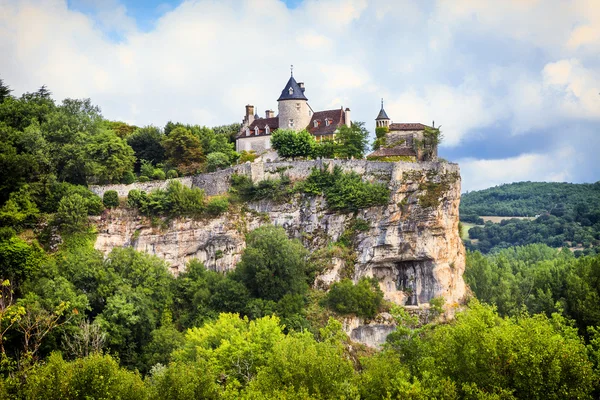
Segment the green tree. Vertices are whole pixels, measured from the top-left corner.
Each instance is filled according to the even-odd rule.
[[[185,362],[174,362],[165,367],[153,369],[149,381],[149,385],[150,399],[155,400],[169,399],[174,400],[203,399],[211,400],[220,398],[217,382],[220,377],[216,375],[207,361],[201,360]]]
[[[375,141],[373,143],[373,147],[372,145],[373,150],[377,150],[386,144],[386,138],[388,131],[389,133],[389,129],[386,125],[381,127],[377,127],[375,131],[376,137]]]
[[[589,398],[596,378],[585,347],[574,328],[570,327],[565,319],[555,313],[550,319],[543,315],[529,316],[525,314],[511,319],[499,317],[492,307],[471,302],[468,310],[457,315],[452,323],[438,326],[434,329],[425,330],[413,343],[413,351],[404,354],[404,360],[418,377],[435,376],[452,380],[464,395],[474,392],[502,394],[511,393],[514,398],[542,398],[546,399]]]
[[[181,127],[177,127],[171,131],[163,138],[162,143],[169,163],[176,166],[179,171],[183,173],[193,173],[199,170],[201,164],[205,159],[200,140],[188,129]]]
[[[315,158],[326,158],[331,159],[335,157],[335,152],[336,146],[334,141],[329,139],[325,139],[315,143],[312,156]]]
[[[271,144],[273,149],[277,151],[278,155],[283,158],[310,157],[313,153],[313,149],[316,144],[315,137],[305,130],[297,132],[290,130],[277,129],[271,136]]]
[[[354,373],[351,362],[344,357],[342,351],[343,347],[334,341],[316,342],[313,336],[308,332],[288,335],[276,343],[266,365],[251,384],[248,391],[254,398],[289,398],[290,394],[300,395],[300,398],[334,399],[349,398],[357,398],[356,388],[351,384],[354,377]]]
[[[131,146],[138,161],[136,165],[136,169],[138,172],[140,167],[139,160],[147,160],[156,165],[165,161],[165,150],[162,145],[163,135],[159,129],[154,126],[147,126],[145,127],[136,129],[131,135],[127,137],[127,143]]]
[[[354,158],[359,159],[363,158],[368,146],[368,131],[365,127],[365,122],[352,122],[350,127],[343,125],[337,131],[335,136],[336,148],[336,156],[342,158],[347,158],[345,159]]]
[[[0,103],[4,102],[4,100],[10,96],[10,94],[12,91],[8,85],[4,84],[3,80],[1,78],[0,81]]]
[[[54,222],[62,231],[72,233],[86,230],[88,226],[88,207],[86,201],[80,194],[76,193],[65,196],[61,199],[58,205],[58,209],[54,218]]]
[[[230,161],[228,156],[221,152],[213,152],[208,155],[206,160],[207,162],[207,171],[212,172],[222,169],[230,165]]]
[[[236,268],[236,274],[254,296],[265,299],[278,301],[287,293],[295,294],[304,292],[307,288],[306,277],[307,259],[308,253],[298,240],[288,238],[284,229],[280,227],[268,226],[263,226],[249,233],[247,237],[247,246],[242,255],[241,260]]]
[[[218,319],[199,328],[195,327],[188,330],[183,347],[174,353],[175,361],[186,362],[197,360],[209,360],[209,369],[218,374],[229,376],[228,380],[235,380],[243,385],[249,383],[257,373],[267,362],[274,346],[284,338],[278,317],[270,316],[251,321],[246,318],[242,319],[236,314],[220,314]]]
[[[139,374],[120,367],[117,361],[108,355],[95,354],[69,362],[65,361],[60,354],[54,353],[49,358],[46,364],[40,366],[29,372],[23,391],[24,398],[53,400],[64,399],[107,399],[140,400],[146,398],[146,390]]]
[[[92,181],[96,180],[101,183],[118,183],[123,177],[126,172],[133,170],[135,159],[133,150],[124,140],[120,138],[112,131],[106,131],[93,137],[86,147],[86,151],[89,158],[89,166]]]
[[[366,278],[361,278],[355,286],[350,279],[345,279],[332,285],[323,302],[333,310],[341,314],[354,314],[361,317],[370,318],[374,318],[379,311],[383,298],[383,294],[377,281]]]

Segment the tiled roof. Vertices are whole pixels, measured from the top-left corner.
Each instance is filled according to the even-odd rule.
[[[424,130],[425,128],[429,128],[429,127],[420,123],[392,123],[389,127],[390,132],[391,131],[415,131]]]
[[[307,128],[307,131],[316,136],[328,135],[332,135],[336,130],[340,126],[346,123],[345,118],[345,113],[341,107],[340,109],[321,111],[315,112],[312,116],[311,120]],[[326,121],[328,119],[331,121],[328,127]],[[315,121],[319,122],[316,128],[315,126]]]
[[[263,118],[255,119],[249,127],[248,127],[250,131],[250,135],[246,136],[245,130],[241,132],[238,138],[252,137],[263,136],[267,135],[265,128],[268,124],[269,130],[269,135],[275,130],[279,128],[279,117],[274,117],[272,118]],[[255,127],[259,127],[259,131],[258,136],[255,132]]]
[[[387,119],[388,120],[390,119],[382,106],[382,107],[376,119],[377,120]]]
[[[416,152],[413,148],[402,146],[395,146],[397,147],[385,148],[381,148],[366,156],[369,158],[372,157],[381,157],[404,156],[416,156]]]
[[[302,89],[295,80],[292,75],[286,85],[282,91],[278,101],[287,100],[308,100],[304,94]],[[292,89],[292,93],[290,95],[290,88]]]

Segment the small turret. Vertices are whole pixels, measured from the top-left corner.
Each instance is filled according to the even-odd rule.
[[[390,119],[384,109],[383,101],[383,97],[381,100],[381,109],[377,117],[376,118],[376,126],[377,128],[382,127],[387,127],[389,128],[390,123]]]

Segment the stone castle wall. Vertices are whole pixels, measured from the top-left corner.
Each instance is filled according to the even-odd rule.
[[[265,162],[246,163],[215,172],[173,179],[188,187],[196,187],[205,191],[206,195],[212,196],[226,193],[230,187],[230,178],[232,174],[248,175],[255,183],[261,180],[279,178],[281,173],[287,176],[293,181],[305,179],[310,175],[313,168],[327,168],[331,169],[335,166],[341,167],[344,172],[356,172],[365,179],[382,181],[401,180],[404,172],[411,171],[422,171],[434,169],[450,173],[454,172],[459,173],[458,164],[433,162],[380,162],[364,160],[345,160],[319,159],[321,160]],[[90,190],[101,197],[106,191],[115,190],[120,197],[126,197],[130,190],[136,189],[141,191],[150,192],[157,189],[166,189],[170,180],[138,182],[132,184],[98,185],[90,185]]]

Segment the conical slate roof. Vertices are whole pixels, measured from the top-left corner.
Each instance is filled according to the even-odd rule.
[[[278,101],[287,100],[308,100],[304,94],[301,88],[296,81],[292,75],[286,85],[282,91]],[[291,87],[291,92],[290,90]]]
[[[383,107],[382,107],[376,119],[377,120],[382,120],[386,119],[388,120],[390,119],[386,113]]]

